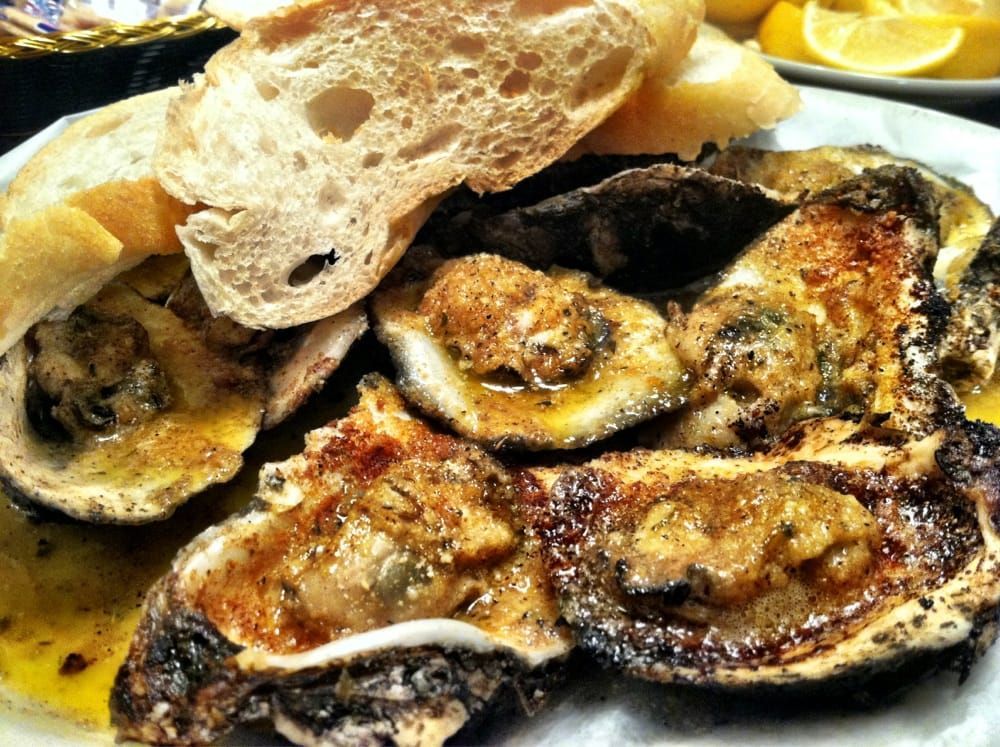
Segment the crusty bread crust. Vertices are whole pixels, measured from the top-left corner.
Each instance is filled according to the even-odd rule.
[[[116,102],[74,123],[32,157],[15,178],[0,203],[0,273],[8,282],[7,300],[0,300],[0,356],[33,324],[45,317],[62,317],[94,294],[114,276],[134,266],[146,256],[182,251],[175,229],[192,209],[167,195],[153,176],[152,153],[165,119],[167,103],[180,89],[170,88]]]
[[[156,174],[169,193],[190,204],[203,203],[209,207],[191,215],[179,233],[199,285],[211,309],[252,327],[288,327],[335,314],[367,294],[395,263],[438,200],[462,181],[479,192],[505,189],[557,159],[636,90],[658,54],[647,11],[635,0],[441,0],[429,4],[407,0],[316,0],[249,21],[241,38],[212,57],[203,74],[168,109],[168,123],[155,158]]]
[[[0,297],[0,356],[21,338],[31,325],[38,321],[53,308],[70,302],[74,307],[92,293],[87,289],[81,299],[79,287],[89,278],[100,277],[106,282],[108,269],[117,266],[123,245],[93,218],[78,208],[56,205],[34,213],[27,218],[11,220],[0,238],[0,267],[4,281],[4,290]]]
[[[154,254],[179,253],[184,249],[176,235],[176,226],[181,225],[193,209],[167,195],[151,174],[144,178],[120,181],[110,181],[70,195],[64,202],[68,205],[82,209],[97,221],[124,245],[124,258]],[[148,166],[151,172],[151,161],[147,161]]]
[[[250,19],[271,13],[279,8],[293,4],[295,0],[206,0],[201,8],[202,12],[217,18],[236,30],[241,30]]]
[[[672,153],[689,160],[697,157],[704,144],[711,143],[723,148],[732,140],[772,126],[800,110],[800,98],[795,88],[780,77],[762,57],[708,24],[702,24],[690,52],[671,75],[650,77],[638,92],[605,122],[586,137],[576,152],[613,154]]]
[[[111,181],[140,179],[152,176],[151,158],[158,135],[163,126],[168,101],[179,93],[179,88],[173,87],[133,97],[111,104],[76,122],[36,153],[11,182],[4,202],[0,204],[0,229],[12,218],[25,217],[41,209],[61,202],[72,194]]]

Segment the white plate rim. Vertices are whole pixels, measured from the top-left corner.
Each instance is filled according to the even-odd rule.
[[[943,79],[920,77],[898,77],[848,71],[817,64],[792,61],[763,53],[764,58],[783,76],[792,80],[803,81],[849,90],[873,92],[901,98],[948,101],[1000,98],[1000,77],[981,79]]]

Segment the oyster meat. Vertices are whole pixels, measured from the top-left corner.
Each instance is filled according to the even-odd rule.
[[[119,673],[112,698],[113,717],[121,737],[180,744],[210,741],[244,719],[269,717],[280,732],[301,743],[351,744],[392,739],[400,743],[439,743],[509,695],[529,706],[539,699],[549,665],[562,659],[572,646],[544,571],[538,541],[530,530],[514,475],[474,444],[438,432],[406,411],[401,397],[385,379],[372,374],[362,381],[360,402],[346,418],[308,434],[304,453],[261,469],[259,494],[247,510],[204,532],[177,555],[170,572],[150,592],[128,658]]]
[[[926,180],[938,203],[940,246],[934,266],[934,277],[946,300],[956,305],[942,344],[943,376],[958,388],[969,390],[990,380],[1000,352],[1000,319],[995,312],[997,240],[993,211],[966,184],[937,173],[927,166],[914,160],[897,157],[880,148],[872,146],[842,147],[824,146],[800,151],[773,151],[736,147],[719,154],[710,168],[712,173],[774,189],[789,199],[798,199],[818,193],[868,169],[890,164],[915,168]]]
[[[1000,450],[1000,431],[990,426],[958,420],[908,442],[866,434],[859,424],[832,417],[796,424],[772,450],[744,458],[724,458],[677,449],[609,454],[579,467],[534,469],[531,489],[545,506],[541,532],[563,615],[576,631],[578,644],[606,665],[648,679],[763,692],[795,685],[795,692],[877,691],[911,681],[922,671],[953,665],[964,672],[995,638],[1000,597]]]
[[[801,207],[751,244],[698,299],[672,335],[682,363],[694,373],[688,404],[664,426],[658,445],[665,447],[761,447],[774,440],[794,421],[846,412],[866,417],[871,424],[918,437],[928,434],[942,412],[959,408],[952,389],[937,375],[937,346],[950,309],[935,288],[929,269],[937,252],[934,198],[923,179],[912,169],[887,166],[861,175],[808,199]]]
[[[584,446],[681,404],[687,387],[686,376],[668,340],[666,320],[652,304],[614,291],[584,272],[552,268],[546,274],[497,255],[474,255],[442,262],[429,252],[416,252],[377,293],[372,304],[376,335],[388,346],[398,369],[400,388],[408,400],[463,435],[492,447],[554,449]]]

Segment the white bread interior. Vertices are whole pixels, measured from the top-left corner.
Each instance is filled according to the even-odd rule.
[[[637,0],[380,0],[323,0],[289,7],[250,21],[239,39],[216,54],[168,110],[168,122],[155,157],[156,174],[169,193],[190,204],[206,204],[179,231],[197,281],[212,311],[253,327],[288,327],[336,314],[367,294],[395,263],[442,195],[463,181],[476,191],[502,191],[557,159],[636,90],[660,53],[650,25],[651,13]]]

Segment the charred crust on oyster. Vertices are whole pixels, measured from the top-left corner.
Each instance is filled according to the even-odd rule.
[[[171,570],[148,597],[137,634],[116,684],[113,707],[120,736],[176,743],[200,742],[219,737],[243,719],[270,718],[278,730],[295,740],[338,744],[364,738],[387,739],[424,730],[432,741],[442,741],[467,723],[515,696],[527,706],[540,700],[544,683],[572,648],[567,630],[560,624],[536,538],[520,512],[517,476],[473,444],[435,430],[408,412],[398,392],[380,375],[362,379],[359,404],[344,418],[308,434],[304,453],[263,467],[257,496],[250,507],[204,532],[178,554]]]
[[[825,587],[809,581],[813,560],[784,571],[793,579],[787,589],[807,588],[809,616],[795,613],[795,595],[784,598],[785,590],[754,592],[731,608],[721,601],[698,604],[692,583],[704,575],[669,577],[641,587],[627,582],[632,569],[619,553],[634,553],[644,535],[632,535],[656,506],[678,500],[671,491],[697,473],[699,458],[679,453],[675,478],[656,478],[648,485],[633,482],[645,463],[668,464],[668,453],[637,452],[598,459],[588,467],[539,471],[535,492],[547,495],[547,503],[535,516],[564,616],[576,632],[578,645],[608,667],[653,680],[759,693],[829,688],[854,688],[863,683],[873,691],[932,669],[951,668],[963,674],[995,637],[998,604],[996,510],[1000,476],[997,471],[997,430],[977,423],[934,436],[921,446],[880,446],[866,437],[858,446],[841,439],[834,453],[856,453],[864,462],[864,449],[882,450],[869,468],[846,467],[806,446],[810,437],[772,459],[762,454],[732,469],[731,481],[771,473],[798,484],[817,485],[857,500],[876,521],[879,537],[867,571]],[[664,532],[661,553],[671,553],[667,525],[653,524]],[[898,453],[914,464],[897,472]]]
[[[834,203],[860,212],[888,213],[895,212],[908,216],[923,230],[931,231],[938,238],[939,203],[929,183],[914,168],[888,165],[865,170],[858,177],[847,180],[816,195],[813,201]]]

